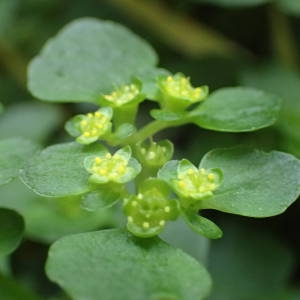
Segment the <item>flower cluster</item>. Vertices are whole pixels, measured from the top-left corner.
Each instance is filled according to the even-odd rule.
[[[149,166],[154,168],[158,168],[162,166],[168,161],[172,158],[173,152],[173,145],[170,141],[166,140],[161,141],[159,142],[155,142],[151,140],[148,144],[144,143],[139,143],[138,146],[136,153],[137,151],[137,156],[140,161]]]
[[[144,97],[141,93],[141,85],[139,82],[135,82],[128,85],[123,85],[119,87],[110,94],[103,95],[99,100],[102,105],[105,105],[113,107],[119,107],[127,105],[132,105],[136,104],[144,99]]]
[[[105,148],[96,155],[85,157],[84,166],[89,175],[89,180],[94,191],[86,196],[86,203],[90,203],[99,198],[99,203],[111,205],[123,198],[123,211],[127,218],[127,229],[134,235],[145,238],[157,235],[162,231],[168,221],[177,219],[180,213],[188,219],[188,223],[198,216],[199,202],[212,196],[221,183],[222,175],[221,170],[198,168],[187,160],[171,161],[173,154],[173,145],[168,139],[157,142],[153,141],[151,134],[152,127],[145,127],[144,131],[137,132],[134,123],[139,103],[145,99],[140,81],[136,80],[129,84],[119,86],[112,93],[103,95],[97,101],[103,107],[95,112],[84,115],[77,115],[67,122],[66,129],[80,144],[88,144],[101,140],[112,146],[126,144],[126,140],[131,145],[137,160],[132,155],[131,147],[127,146],[118,150],[113,155]],[[193,104],[203,101],[208,96],[208,88],[204,86],[195,88],[191,84],[190,79],[182,74],[178,73],[173,76],[162,76],[157,78],[156,85],[152,81],[151,86],[153,98],[162,106],[156,112],[156,116],[151,115],[159,121],[172,120],[189,114],[188,108]],[[133,195],[126,184],[135,179],[137,193]],[[141,136],[141,140],[130,140],[130,135],[135,133]],[[149,92],[149,84],[143,91]],[[146,134],[150,132],[147,137],[140,134]],[[176,195],[175,199],[169,196]],[[163,117],[157,115],[158,111]]]
[[[195,88],[191,85],[189,78],[180,73],[178,73],[173,76],[166,76],[158,78],[159,94],[158,98],[162,100],[162,106],[168,110],[180,111],[185,109],[192,104],[202,101],[207,97],[208,93],[208,87],[204,86]]]
[[[168,199],[168,190],[163,186],[163,182],[157,179],[147,179],[144,183],[137,195],[132,196],[125,200],[124,205],[124,211],[127,216],[128,221],[127,226],[128,230],[138,237],[150,237],[159,234],[163,229],[167,221],[176,219],[179,213],[178,202],[175,200]]]
[[[219,178],[214,172],[207,170],[203,168],[198,169],[194,167],[192,167],[187,170],[179,171],[174,186],[178,195],[187,198],[191,198],[199,200],[212,195],[214,190],[218,187]]]
[[[213,193],[219,186],[221,182],[222,178],[222,172],[218,169],[213,169],[207,170],[203,168],[199,168],[195,167],[192,163],[185,159],[184,159],[179,162],[177,161],[172,161],[166,164],[159,172],[159,177],[167,182],[172,188],[181,200],[181,205],[186,208],[186,207],[191,206],[201,200],[213,195]]]
[[[78,115],[73,118],[66,123],[66,129],[71,135],[76,137],[76,142],[83,144],[89,144],[94,142],[101,138],[105,137],[107,135],[111,132],[112,125],[111,120],[113,113],[111,107],[105,107],[100,109],[93,113],[89,113],[85,115]]]
[[[108,152],[103,152],[96,156],[90,156],[85,159],[84,164],[85,167],[88,172],[91,173],[90,180],[91,182],[100,184],[104,184],[109,182],[124,183],[128,182],[134,178],[141,170],[141,166],[135,159],[131,157],[131,151],[130,147],[126,147],[119,150],[113,155]]]

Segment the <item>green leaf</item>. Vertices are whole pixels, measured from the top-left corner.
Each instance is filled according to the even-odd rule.
[[[275,93],[284,99],[278,122],[276,127],[279,129],[283,136],[287,141],[285,141],[284,149],[296,153],[295,148],[285,144],[300,144],[300,122],[299,118],[300,112],[300,76],[298,72],[292,71],[273,64],[268,65],[264,65],[258,68],[252,68],[244,70],[241,74],[240,79],[242,84],[265,90],[269,92]],[[297,150],[298,154],[299,150]]]
[[[19,214],[14,211],[4,208],[0,208],[0,257],[8,254],[15,250],[19,245],[21,241],[23,235],[24,229],[24,223],[23,219]]]
[[[230,132],[241,132],[257,130],[271,125],[276,121],[280,107],[280,99],[276,96],[255,89],[240,87],[236,87],[232,88],[222,88],[213,93],[196,109],[192,111],[191,116],[194,116],[194,123],[201,127],[212,130]]]
[[[5,139],[0,141],[0,185],[8,183],[10,181],[14,178],[18,176],[20,170],[23,166],[26,160],[30,158],[38,149],[38,146],[30,141],[20,138],[11,138]]]
[[[208,266],[212,276],[214,284],[209,300],[255,299],[256,300],[276,299],[281,290],[285,289],[292,272],[294,259],[291,252],[285,244],[280,240],[276,239],[273,232],[263,231],[260,226],[254,226],[253,221],[247,226],[241,222],[222,222],[222,227],[225,233],[223,238],[211,243]],[[285,300],[292,299],[286,297]]]
[[[105,208],[113,206],[116,202],[120,200],[122,196],[122,192],[120,189],[119,185],[112,183],[109,184],[101,185],[101,187],[88,193],[83,195],[82,198],[82,207],[88,211],[94,211],[101,208]]]
[[[184,218],[184,219],[190,228],[196,232],[210,239],[218,239],[222,237],[222,230],[213,222],[212,221],[197,214],[197,211],[187,210],[183,212]]]
[[[81,197],[55,198],[43,198],[35,194],[17,179],[8,184],[0,187],[0,206],[15,210],[23,216],[26,224],[25,235],[32,240],[48,244],[66,235],[94,230],[100,228],[105,228],[115,226],[116,221],[114,211],[107,209],[99,209],[93,212],[89,212],[81,208]]]
[[[50,249],[46,268],[49,278],[60,285],[74,300],[81,299],[96,299],[117,300],[128,299],[132,300],[151,299],[183,299],[188,300],[203,299],[207,296],[211,284],[209,276],[205,269],[195,260],[180,250],[172,247],[157,238],[147,239],[139,239],[118,230],[107,230],[105,231],[88,233],[70,236],[57,241]]]
[[[20,3],[20,1],[18,0],[1,0],[0,3],[0,37],[2,38],[7,35],[7,32],[12,24],[17,15],[17,10]]]
[[[63,197],[82,194],[88,192],[90,189],[88,182],[89,175],[83,165],[84,158],[91,155],[96,155],[100,152],[104,151],[104,147],[100,144],[96,144],[88,146],[83,146],[76,143],[66,143],[51,146],[45,149],[28,161],[25,167],[21,172],[21,178],[26,185],[39,195],[51,197]]]
[[[25,300],[23,299],[30,300],[41,300],[43,299],[39,297],[29,290],[24,286],[12,278],[4,276],[0,273],[0,284],[1,296],[1,300]]]
[[[230,213],[253,217],[266,217],[276,215],[283,212],[296,200],[300,193],[300,161],[293,156],[285,153],[274,151],[268,153],[258,150],[242,147],[213,150],[205,155],[201,162],[200,166],[204,168],[220,168],[223,173],[223,181],[219,188],[214,192],[213,196],[206,200],[201,202],[203,208],[211,208]]]
[[[48,104],[32,103],[21,103],[12,106],[6,109],[3,115],[0,116],[0,139],[12,137],[16,136],[30,139],[30,140],[38,142],[44,142],[55,129],[61,124],[62,120],[62,111],[56,106]]]
[[[299,0],[275,0],[276,3],[279,8],[280,9],[286,13],[289,14],[293,15],[298,16],[300,15],[300,4]]]
[[[74,21],[61,30],[56,37],[48,41],[42,50],[40,55],[35,58],[31,63],[29,67],[29,89],[33,95],[40,99],[48,101],[69,102],[96,102],[101,94],[110,92],[117,86],[128,83],[133,76],[153,68],[157,62],[157,58],[155,53],[151,47],[143,40],[121,25],[108,21],[102,21],[91,18],[85,18]]]
[[[228,7],[241,7],[256,6],[264,4],[270,2],[270,0],[193,0],[194,2],[203,3],[207,3],[221,6]],[[284,1],[286,0],[282,0]]]

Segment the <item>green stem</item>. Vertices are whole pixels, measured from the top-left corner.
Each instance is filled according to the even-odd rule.
[[[270,20],[272,41],[275,54],[278,60],[285,66],[291,68],[297,68],[299,61],[299,54],[297,48],[295,39],[289,21],[288,17],[278,10],[276,7],[272,6],[270,10]]]
[[[114,113],[113,117],[116,128],[125,123],[128,123],[133,124],[135,121],[136,116],[138,108],[138,105],[134,104],[136,105],[133,105],[122,107],[123,106],[114,108]]]
[[[148,138],[153,136],[154,135],[158,132],[167,128],[172,127],[178,126],[187,123],[187,120],[171,121],[172,122],[168,121],[169,122],[159,120],[155,120],[148,124],[131,136],[122,141],[122,145],[133,145],[137,143],[137,142],[141,142]]]

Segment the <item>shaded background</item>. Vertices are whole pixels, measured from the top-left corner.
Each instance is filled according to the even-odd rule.
[[[192,126],[187,126],[164,133],[177,145],[176,157],[189,157],[193,162],[198,163],[205,152],[214,148],[246,143],[266,149],[275,149],[291,153],[300,158],[300,76],[299,72],[300,26],[300,0],[179,0],[160,1],[150,0],[92,0],[88,1],[72,0],[0,0],[0,100],[4,107],[4,113],[0,115],[0,138],[22,136],[46,145],[68,140],[63,128],[64,123],[70,116],[86,107],[76,104],[56,105],[44,104],[32,99],[26,88],[26,65],[35,56],[48,38],[54,35],[62,26],[77,18],[87,16],[113,20],[125,25],[152,44],[160,56],[160,66],[175,72],[182,72],[190,76],[195,85],[208,84],[211,90],[225,86],[248,85],[280,95],[284,101],[283,110],[277,123],[273,126],[255,133],[228,134],[208,131]],[[188,232],[178,223],[169,228],[163,238],[182,248],[206,264],[215,283],[210,300],[287,300],[300,299],[300,250],[299,225],[300,205],[299,200],[289,208],[285,214],[264,220],[238,217],[210,211],[206,213],[224,229],[224,238],[210,243],[195,234]],[[65,201],[42,199],[28,191],[17,180],[0,189],[0,205],[18,210],[25,218],[27,229],[26,238],[19,249],[8,259],[0,263],[0,299],[24,299],[24,293],[1,295],[2,288],[29,292],[25,299],[68,299],[57,287],[46,279],[43,270],[49,244],[65,234],[115,226],[117,217],[113,211],[101,211],[90,214],[82,210],[78,198]],[[140,119],[147,118],[142,110]]]

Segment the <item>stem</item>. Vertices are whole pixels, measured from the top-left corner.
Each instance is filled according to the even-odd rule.
[[[123,146],[124,145],[130,144],[130,145],[138,143],[136,142],[141,142],[148,138],[153,136],[154,135],[158,132],[167,128],[182,125],[188,122],[185,120],[171,121],[173,122],[167,121],[169,122],[159,120],[155,120],[145,126],[137,132],[131,136],[122,141]]]
[[[299,56],[294,35],[292,31],[288,17],[278,10],[276,7],[272,6],[270,10],[270,16],[271,34],[274,51],[277,58],[284,66],[295,69],[298,65],[299,61]]]
[[[117,128],[124,123],[128,123],[132,124],[135,122],[136,114],[138,109],[138,105],[131,105],[133,106],[118,107],[114,108],[114,112],[113,117],[116,128]]]

